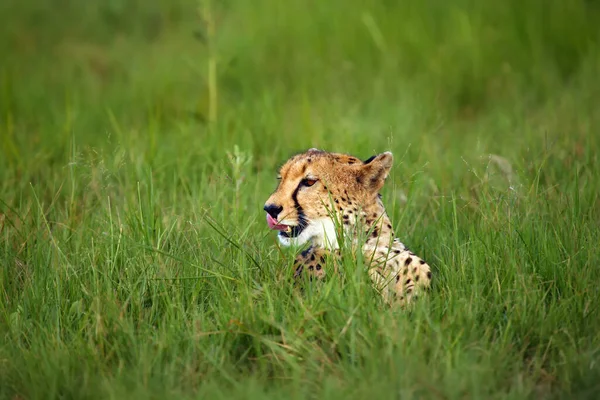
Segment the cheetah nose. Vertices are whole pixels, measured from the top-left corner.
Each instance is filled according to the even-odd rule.
[[[264,210],[272,217],[275,219],[277,219],[278,214],[283,210],[283,207],[275,205],[276,204],[268,204],[264,206]]]

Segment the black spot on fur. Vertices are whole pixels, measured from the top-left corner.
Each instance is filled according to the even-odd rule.
[[[431,279],[431,275],[432,275],[430,270],[429,272],[428,270],[427,275],[428,279]]]
[[[409,257],[405,260],[405,266],[411,265],[410,264],[412,261],[412,259],[413,258]]]
[[[313,254],[311,254],[310,260],[313,261],[315,260],[315,255]]]
[[[396,277],[396,281],[397,283],[400,279],[400,275],[397,275]]]
[[[308,268],[309,271],[312,271],[314,268],[311,264]]]
[[[415,278],[415,282],[418,282],[420,277],[418,276],[420,275],[416,275]]]
[[[419,261],[421,265],[425,264],[425,261],[423,260],[421,260]]]
[[[406,280],[405,284],[410,284],[411,283],[411,279],[410,278]]]
[[[375,228],[372,233],[372,237],[375,238],[378,236],[378,232],[379,233],[377,228]]]
[[[401,252],[401,251],[397,249],[393,251],[395,252],[393,253],[400,254]]]
[[[361,176],[356,176],[356,182],[360,185],[362,185],[363,181],[363,177]]]
[[[322,268],[323,267],[319,264],[317,264],[316,269],[318,271],[320,271]]]
[[[309,254],[313,247],[311,245],[310,247],[303,251],[302,252],[301,254],[303,257],[307,257],[308,253]]]

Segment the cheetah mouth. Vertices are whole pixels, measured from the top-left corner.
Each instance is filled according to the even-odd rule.
[[[299,225],[295,226],[287,226],[287,230],[280,230],[279,235],[285,238],[294,238],[300,235],[304,229],[306,227]]]
[[[306,226],[302,224],[300,225],[293,225],[279,224],[276,219],[267,214],[266,219],[267,219],[267,223],[270,229],[274,230],[278,230],[281,237],[288,238],[293,238],[299,236]]]

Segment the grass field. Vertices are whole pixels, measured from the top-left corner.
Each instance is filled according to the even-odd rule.
[[[600,4],[582,0],[463,1],[239,0],[205,3],[188,0],[34,1],[5,0],[0,7],[0,397],[10,399],[159,398],[470,399],[596,398],[600,397],[600,33]],[[265,221],[262,205],[276,185],[276,168],[288,157],[311,146],[366,157],[389,150],[395,154],[395,165],[382,194],[398,236],[432,265],[435,286],[409,313],[387,308],[371,288],[363,265],[346,260],[347,273],[299,294],[291,285],[293,252],[279,248]]]

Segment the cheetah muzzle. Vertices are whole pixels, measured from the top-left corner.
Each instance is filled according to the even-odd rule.
[[[344,237],[351,237],[355,245],[361,239],[362,252],[368,264],[368,272],[374,286],[381,294],[387,303],[407,304],[431,285],[431,270],[428,264],[408,249],[395,235],[379,193],[393,164],[393,155],[389,152],[378,154],[364,161],[347,154],[325,152],[317,149],[310,149],[292,157],[280,168],[278,186],[264,205],[267,223],[270,229],[278,231],[278,240],[284,246],[303,246],[307,243],[311,245],[296,257],[294,277],[299,277],[306,273],[318,279],[325,277],[325,258],[333,254],[339,255],[338,231],[335,226],[343,226]]]

